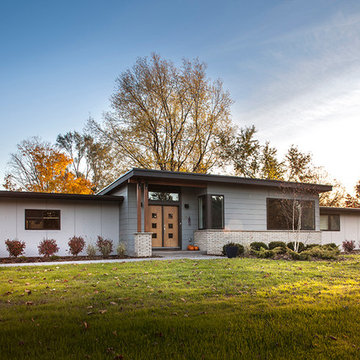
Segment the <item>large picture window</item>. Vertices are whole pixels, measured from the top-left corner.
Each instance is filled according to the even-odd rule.
[[[60,230],[60,210],[47,210],[29,209],[25,209],[25,230]]]
[[[224,195],[204,195],[199,197],[198,203],[199,217],[199,229],[224,229]]]
[[[315,230],[315,202],[311,200],[285,199],[273,199],[269,198],[267,201],[267,230]]]
[[[333,215],[321,215],[320,218],[320,230],[325,231],[340,231],[340,215],[336,214],[331,214]]]

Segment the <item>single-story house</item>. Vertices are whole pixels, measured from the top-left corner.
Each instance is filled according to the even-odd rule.
[[[95,244],[98,235],[113,240],[115,249],[119,242],[125,243],[127,254],[140,257],[151,256],[152,250],[171,249],[185,250],[189,244],[193,243],[209,254],[220,254],[224,243],[233,242],[248,244],[253,241],[261,241],[268,242],[276,240],[288,242],[296,239],[306,243],[341,242],[341,236],[348,236],[346,232],[332,229],[334,221],[330,216],[328,222],[330,229],[323,229],[325,225],[325,216],[340,214],[340,218],[350,215],[340,210],[333,214],[329,208],[319,208],[319,193],[331,191],[332,186],[246,178],[233,176],[214,175],[139,169],[132,169],[95,195],[79,195],[0,191],[0,257],[6,256],[5,239],[18,239],[26,242],[25,256],[36,256],[38,252],[37,245],[45,238],[55,239],[60,248],[59,255],[67,255],[69,237],[82,235],[87,243]],[[292,231],[293,225],[301,224],[301,231]],[[340,225],[345,229],[345,221],[340,219]],[[336,231],[339,236],[332,235]]]

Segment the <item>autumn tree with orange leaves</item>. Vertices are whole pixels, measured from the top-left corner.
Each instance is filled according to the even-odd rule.
[[[16,191],[28,191],[54,193],[66,193],[89,194],[93,193],[92,184],[87,180],[72,173],[69,168],[73,160],[48,142],[45,142],[38,138],[34,137],[23,141],[17,145],[18,152],[11,154],[11,159],[9,163],[10,171],[6,174],[4,186],[7,190]]]

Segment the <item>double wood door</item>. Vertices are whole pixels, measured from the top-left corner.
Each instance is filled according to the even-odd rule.
[[[147,223],[149,228],[145,230],[152,233],[152,247],[158,248],[162,247],[167,248],[175,248],[179,246],[178,208],[177,206],[157,205],[150,205],[148,209],[148,219]]]

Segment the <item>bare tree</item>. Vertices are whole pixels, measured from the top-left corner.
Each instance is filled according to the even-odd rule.
[[[219,141],[222,134],[230,134],[232,130],[230,119],[230,107],[232,103],[229,93],[223,90],[223,86],[220,80],[212,82],[206,76],[206,65],[196,60],[184,60],[181,67],[177,67],[171,62],[162,58],[158,55],[152,54],[150,58],[139,58],[134,66],[120,75],[116,81],[116,90],[111,99],[113,112],[106,115],[103,124],[92,123],[105,142],[111,145],[120,163],[129,167],[155,168],[163,170],[199,172],[206,172],[216,165],[220,165],[220,156]]]

